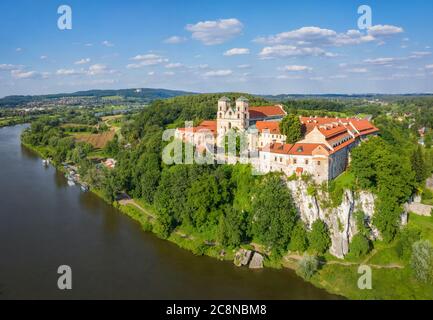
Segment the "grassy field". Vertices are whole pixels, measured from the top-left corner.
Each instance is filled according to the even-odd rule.
[[[105,147],[107,143],[113,139],[115,134],[115,130],[109,130],[109,131],[96,134],[84,133],[79,133],[73,134],[73,135],[77,141],[84,142],[91,144],[94,148],[99,149],[101,149]]]

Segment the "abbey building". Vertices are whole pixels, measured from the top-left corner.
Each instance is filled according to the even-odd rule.
[[[350,150],[369,136],[378,134],[379,130],[367,120],[355,118],[300,117],[305,135],[301,140],[292,144],[286,143],[286,137],[280,131],[279,123],[287,114],[281,105],[250,107],[247,98],[240,97],[233,105],[229,98],[223,97],[218,101],[217,120],[208,120],[195,127],[176,129],[175,137],[194,145],[198,148],[208,149],[209,136],[220,147],[224,145],[225,138],[229,132],[237,132],[246,136],[248,151],[256,151],[257,157],[254,165],[260,172],[265,173],[278,171],[284,173],[288,176],[308,174],[317,182],[329,181],[335,178],[345,171],[349,162]]]

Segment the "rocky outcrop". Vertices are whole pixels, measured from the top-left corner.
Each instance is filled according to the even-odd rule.
[[[234,260],[234,264],[239,267],[247,265],[250,261],[252,255],[252,251],[251,250],[241,249],[235,254]]]
[[[355,193],[349,190],[344,191],[342,203],[338,206],[333,208],[329,204],[329,195],[322,191],[317,191],[316,195],[309,194],[308,189],[308,183],[301,180],[288,181],[288,186],[291,191],[298,213],[305,224],[309,227],[318,219],[323,220],[327,225],[330,231],[332,242],[330,253],[337,257],[342,258],[348,253],[350,240],[357,232],[355,213],[358,211],[364,212],[367,225],[369,226],[372,231],[370,237],[375,239],[380,237],[378,230],[371,223],[375,207],[375,196],[368,192]],[[407,220],[407,214],[403,213],[402,218],[403,225]]]
[[[411,212],[417,215],[426,216],[431,216],[431,214],[433,211],[433,206],[429,205],[425,205],[417,202],[413,202],[405,205],[405,207],[406,211]]]
[[[263,268],[263,256],[260,254],[256,252],[255,252],[253,256],[249,265],[249,268],[252,269],[259,269]]]

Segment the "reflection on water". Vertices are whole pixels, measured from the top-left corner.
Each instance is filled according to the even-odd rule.
[[[127,299],[213,299],[333,299],[338,298],[305,282],[289,270],[274,270],[268,269],[252,271],[246,268],[237,268],[230,262],[222,262],[206,257],[197,257],[171,243],[159,239],[151,234],[143,232],[139,225],[91,193],[82,193],[78,187],[68,187],[62,173],[51,167],[44,168],[39,158],[34,153],[20,146],[19,136],[23,126],[0,129],[0,192],[2,199],[0,210],[0,297],[4,299],[26,298],[35,299],[47,298],[66,299],[75,298],[92,299],[96,298]],[[66,292],[57,289],[57,267],[63,264],[71,265],[73,275],[73,290]]]

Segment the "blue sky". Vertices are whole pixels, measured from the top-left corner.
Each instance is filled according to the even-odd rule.
[[[325,1],[304,0],[300,1],[187,0],[167,1],[58,1],[2,0],[0,6],[0,95],[56,93],[92,89],[149,87],[187,90],[201,92],[240,91],[261,94],[296,93],[398,93],[433,92],[433,1],[416,0],[408,1]],[[64,3],[72,8],[72,30],[59,30],[57,8]],[[369,5],[372,10],[372,25],[366,30],[358,30],[359,5]]]

